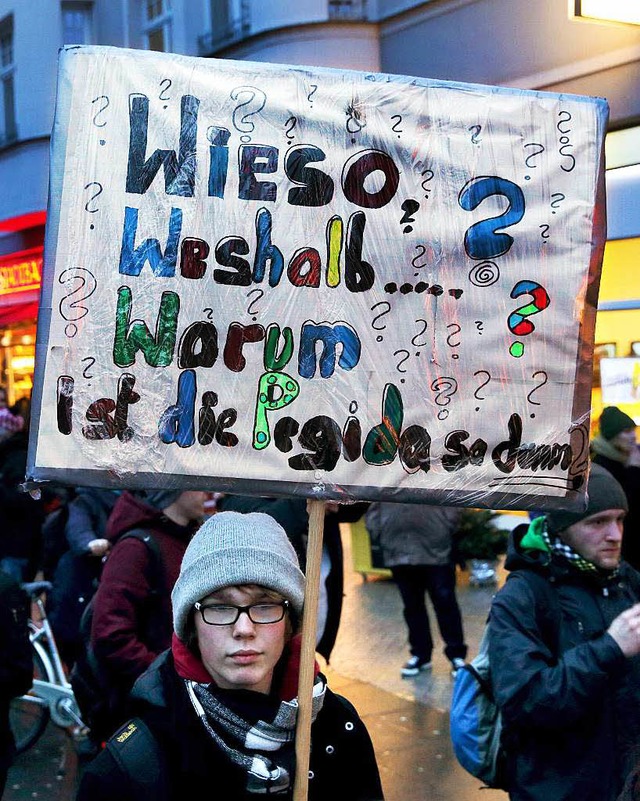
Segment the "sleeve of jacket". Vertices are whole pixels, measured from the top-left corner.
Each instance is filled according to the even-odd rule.
[[[70,547],[75,555],[81,555],[89,552],[88,544],[97,537],[94,528],[94,518],[90,509],[88,499],[82,496],[77,496],[69,503],[69,514],[65,530],[65,535]]]
[[[84,769],[75,801],[112,801],[116,799],[120,801],[135,801],[132,790],[125,774],[108,751],[103,750]]]
[[[607,632],[594,640],[581,643],[565,651],[557,659],[553,652],[554,644],[548,644],[543,638],[540,622],[545,612],[536,606],[535,590],[526,580],[507,582],[492,603],[489,625],[490,639],[489,655],[492,681],[496,699],[506,724],[519,728],[530,726],[556,729],[560,726],[573,726],[590,713],[594,704],[600,704],[605,686],[625,658],[617,644]]]
[[[134,538],[128,538],[116,543],[104,567],[95,597],[91,634],[91,640],[97,656],[102,659],[112,672],[132,680],[138,677],[148,667],[158,654],[150,650],[140,637],[145,609],[152,591],[149,580],[150,551],[145,544]]]

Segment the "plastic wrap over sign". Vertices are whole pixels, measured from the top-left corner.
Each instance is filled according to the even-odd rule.
[[[35,412],[27,478],[106,486],[202,488],[338,499],[375,499],[522,508],[581,504],[587,462],[591,346],[604,234],[602,146],[608,108],[600,99],[344,71],[192,58],[103,47],[76,47],[61,52],[37,358]]]

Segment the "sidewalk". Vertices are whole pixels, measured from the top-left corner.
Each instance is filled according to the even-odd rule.
[[[407,638],[399,593],[393,581],[380,579],[365,580],[352,570],[350,537],[343,531],[345,558],[345,594],[342,620],[331,663],[326,669],[330,686],[353,702],[369,728],[379,762],[386,801],[506,801],[506,793],[480,789],[481,783],[466,773],[458,764],[453,754],[449,738],[449,709],[452,685],[449,662],[442,653],[442,643],[432,614],[434,643],[433,670],[411,679],[401,679],[400,668],[408,656]],[[476,654],[495,587],[469,587],[465,573],[460,573],[458,593],[470,659]],[[505,577],[501,570],[499,582]]]

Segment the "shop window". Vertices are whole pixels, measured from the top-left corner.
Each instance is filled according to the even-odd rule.
[[[13,16],[9,15],[0,21],[0,146],[10,143],[17,138],[17,131],[15,109],[14,86],[14,72],[15,68],[13,46]]]
[[[33,387],[33,379],[36,329],[34,320],[26,320],[0,332],[0,385],[4,386],[7,391],[8,399],[10,406],[22,397],[30,397]]]
[[[75,2],[69,1],[61,3],[62,29],[62,40],[64,45],[75,44],[91,44],[93,39],[92,34],[92,4],[88,2]]]
[[[614,403],[635,419],[640,421],[640,397],[637,393],[640,386],[640,358],[640,283],[637,279],[637,266],[640,262],[640,237],[608,241],[605,248],[596,319],[592,397],[592,422],[594,426],[604,406]]]
[[[145,18],[144,33],[146,40],[147,49],[162,52],[169,52],[172,46],[171,37],[172,18],[170,0],[144,0],[145,12]]]

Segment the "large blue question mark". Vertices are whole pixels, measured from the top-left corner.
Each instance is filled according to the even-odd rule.
[[[494,195],[503,196],[509,201],[509,207],[500,215],[485,219],[471,226],[465,233],[464,246],[467,253],[472,259],[491,259],[502,255],[509,250],[514,240],[508,233],[497,233],[497,229],[511,226],[521,221],[525,211],[525,201],[523,192],[518,185],[506,179],[494,176],[480,176],[469,181],[461,191],[458,200],[461,207],[467,211],[472,211],[484,200]]]

